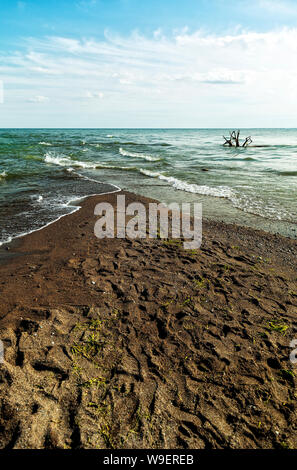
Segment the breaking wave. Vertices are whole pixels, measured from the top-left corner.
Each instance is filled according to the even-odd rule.
[[[161,173],[157,172],[153,172],[149,170],[144,169],[140,169],[141,173],[147,176],[157,178],[164,181],[168,182],[171,186],[178,190],[185,191],[191,193],[199,194],[217,197],[226,198],[231,198],[234,194],[232,190],[228,187],[223,186],[219,186],[215,188],[204,185],[200,185],[188,183],[181,180],[177,178],[171,176],[167,176]]]
[[[159,161],[162,159],[158,157],[153,157],[149,155],[140,153],[131,152],[124,150],[121,146],[119,149],[119,153],[123,156],[131,157],[133,158],[137,158],[149,161]]]

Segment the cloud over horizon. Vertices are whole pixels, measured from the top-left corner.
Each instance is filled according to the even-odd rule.
[[[138,123],[142,126],[186,126],[201,127],[230,125],[230,121],[241,120],[238,124],[246,127],[264,125],[266,119],[268,127],[272,125],[271,115],[277,113],[281,121],[287,119],[285,126],[293,123],[297,99],[296,83],[297,73],[297,28],[283,28],[266,32],[245,31],[240,29],[231,34],[222,35],[206,33],[200,30],[190,33],[185,29],[169,36],[162,33],[161,28],[149,37],[136,32],[126,36],[105,31],[105,40],[80,39],[58,36],[25,39],[21,47],[12,52],[1,55],[0,77],[5,85],[4,103],[1,107],[24,110],[30,101],[41,102],[48,108],[49,116],[62,107],[64,119],[69,116],[70,125],[76,125],[73,116],[80,109],[80,102],[88,100],[88,116],[85,120],[86,125],[91,125],[95,118],[96,124],[109,127],[113,121],[115,126],[125,125],[137,127]],[[179,113],[174,119],[172,112]],[[118,117],[125,113],[121,122]]]

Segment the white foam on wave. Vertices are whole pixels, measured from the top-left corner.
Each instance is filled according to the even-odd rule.
[[[138,170],[144,175],[162,180],[167,182],[175,189],[192,193],[215,197],[228,199],[232,204],[236,208],[250,214],[256,215],[270,219],[293,221],[294,219],[290,213],[282,208],[278,208],[273,205],[268,203],[257,197],[250,196],[246,194],[236,192],[227,186],[210,187],[206,185],[200,185],[188,183],[171,176],[167,176],[161,173],[152,171],[145,169]]]
[[[45,156],[44,162],[54,164],[59,166],[68,167],[66,168],[68,172],[73,172],[75,168],[90,169],[113,169],[130,171],[134,171],[137,169],[134,167],[127,167],[123,166],[123,167],[112,165],[108,165],[110,164],[102,162],[100,163],[96,162],[92,163],[90,162],[76,161],[64,156],[56,156],[49,152]]]
[[[32,195],[31,198],[32,200],[39,203],[43,201],[43,196],[41,195]]]
[[[38,228],[35,228],[29,231],[18,234],[14,236],[8,236],[7,240],[0,241],[0,246],[10,243],[14,239],[21,238],[32,233],[37,232],[42,230],[63,218],[67,216],[72,214],[77,211],[82,207],[78,205],[73,206],[73,204],[84,200],[89,197],[96,196],[101,196],[116,193],[121,191],[121,189],[118,185],[108,183],[109,186],[113,186],[115,188],[114,190],[101,193],[97,193],[87,194],[83,196],[76,197],[69,199],[68,203],[61,204],[62,207],[71,207],[71,211],[69,213],[63,214],[53,220]],[[102,184],[107,184],[100,181],[95,180],[86,176],[76,173],[81,177],[90,181]]]
[[[153,157],[149,155],[145,154],[138,153],[132,152],[127,151],[120,147],[119,149],[119,153],[123,156],[131,157],[134,158],[138,158],[143,159],[149,161],[160,161],[160,158],[156,157]]]
[[[6,240],[2,241],[0,241],[0,246],[4,245],[2,244],[7,244],[11,242],[13,239],[13,237],[9,236]]]
[[[103,163],[96,163],[96,166],[95,164],[94,169],[113,169],[117,170],[134,171],[138,169],[135,167],[124,167],[112,165],[110,165],[107,163],[101,162]],[[81,174],[75,172],[75,168],[71,167],[70,167],[66,169],[69,172],[74,172],[79,175]]]
[[[119,168],[115,166],[108,166],[102,162],[101,164],[95,163],[84,162],[71,160],[70,158],[63,156],[55,156],[49,152],[46,153],[44,161],[47,163],[50,163],[65,167],[68,166],[67,171],[72,172],[82,178],[102,184],[106,184],[104,182],[98,181],[76,172],[75,170],[76,168],[91,169],[101,168],[103,169],[107,168],[120,169],[127,169],[125,167]],[[116,188],[116,192],[122,190],[116,185],[108,183]],[[105,193],[108,194],[110,193]]]
[[[231,199],[234,195],[233,191],[229,187],[223,186],[214,187],[210,187],[206,185],[200,185],[188,183],[171,176],[166,176],[161,173],[157,172],[153,172],[149,170],[144,169],[140,169],[141,173],[147,176],[157,178],[164,181],[168,182],[171,186],[178,190],[193,193],[211,196],[225,198],[229,198]]]
[[[103,162],[95,163],[75,161],[65,156],[57,156],[49,152],[45,156],[45,162],[67,167],[67,171],[72,172],[75,168],[92,169],[107,169],[127,171],[137,171],[146,176],[158,179],[165,182],[177,190],[208,196],[228,199],[234,207],[248,213],[272,219],[283,220],[291,220],[293,216],[282,208],[275,207],[267,202],[266,203],[258,197],[249,196],[241,192],[233,191],[229,186],[223,186],[211,187],[207,185],[201,185],[184,181],[172,176],[167,176],[162,173],[141,168],[121,166],[112,165]],[[0,179],[6,176],[6,172],[0,173]],[[78,176],[84,176],[77,173]]]
[[[61,166],[66,166],[71,163],[72,163],[70,159],[68,157],[56,156],[53,154],[49,152],[45,154],[44,162],[49,163]]]
[[[49,163],[57,165],[66,167],[70,165],[76,167],[88,169],[94,169],[98,166],[97,165],[96,163],[85,162],[72,160],[70,158],[63,156],[57,156],[53,154],[49,152],[45,154],[45,159],[43,160],[47,163]]]
[[[50,146],[52,146],[52,144],[47,142],[42,142],[44,141],[40,142],[39,141],[39,145]]]
[[[93,147],[100,148],[102,147],[102,144],[100,143],[90,143],[89,145]]]
[[[145,169],[140,168],[139,170],[140,172],[141,173],[146,176],[153,177],[158,177],[162,174],[158,172],[155,172]]]
[[[247,213],[274,220],[293,222],[295,222],[296,218],[294,215],[284,208],[276,206],[275,201],[263,201],[261,198],[241,193],[235,194],[231,199],[232,204],[237,208]]]
[[[5,170],[4,171],[0,173],[0,179],[3,179],[7,177],[7,174]]]

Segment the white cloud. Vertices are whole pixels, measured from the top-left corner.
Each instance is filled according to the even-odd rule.
[[[267,12],[279,15],[292,16],[290,15],[296,16],[297,14],[296,0],[291,1],[279,0],[257,0],[257,4],[258,8],[265,10]]]
[[[206,34],[201,31],[190,33],[186,28],[170,37],[165,37],[160,29],[150,39],[135,32],[129,36],[124,37],[106,32],[104,41],[74,39],[61,37],[31,38],[27,40],[28,51],[24,53],[17,51],[9,56],[0,56],[0,74],[5,83],[7,97],[10,87],[17,88],[24,101],[43,103],[50,100],[51,106],[65,104],[71,115],[76,111],[77,97],[88,98],[90,102],[108,96],[108,100],[102,100],[102,105],[110,116],[119,116],[126,110],[143,110],[143,115],[154,110],[157,116],[161,116],[166,127],[166,117],[172,114],[173,109],[178,108],[178,116],[188,125],[188,118],[195,125],[212,116],[247,116],[251,123],[261,114],[264,121],[279,112],[284,116],[292,116],[296,109],[297,47],[297,28],[287,28],[263,33],[238,30],[233,34],[220,35]],[[45,92],[47,96],[31,96],[35,89]]]
[[[30,102],[39,103],[44,103],[49,101],[49,98],[45,96],[39,95],[37,95],[29,99]]]
[[[104,96],[105,95],[101,92],[99,92],[95,91],[95,92],[88,91],[82,96],[85,98],[95,99],[98,98],[102,99]]]

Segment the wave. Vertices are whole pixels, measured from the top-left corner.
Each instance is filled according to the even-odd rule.
[[[0,174],[0,181],[3,180],[13,180],[18,179],[16,180],[26,179],[29,177],[40,175],[40,171],[29,171],[21,172],[21,170],[12,171],[14,170],[8,172],[4,171],[1,173]]]
[[[54,155],[50,153],[47,153],[46,152],[44,161],[47,163],[50,163],[61,166],[66,166],[70,164],[72,164],[72,160],[67,157],[57,156]]]
[[[297,171],[277,171],[276,173],[279,175],[284,176],[297,176]]]
[[[88,142],[88,146],[90,146],[100,148],[112,148],[117,146],[118,145],[122,147],[123,146],[129,146],[138,147],[143,149],[145,147],[167,147],[171,146],[171,144],[165,143],[145,143],[130,141],[117,140],[114,140],[110,141],[102,141]],[[109,138],[115,137],[113,136],[109,136]]]
[[[57,156],[49,152],[45,154],[44,162],[54,164],[56,165],[65,167],[70,165],[71,166],[87,169],[95,169],[98,165],[99,164],[89,162],[77,161],[73,160],[68,157],[64,156]]]
[[[217,197],[226,198],[230,198],[234,196],[233,191],[229,187],[221,186],[216,187],[216,188],[205,185],[200,185],[188,183],[171,176],[167,176],[161,173],[157,172],[153,172],[149,170],[145,169],[138,170],[143,174],[147,176],[157,178],[164,181],[168,182],[171,186],[178,190],[193,193],[212,196]]]
[[[152,171],[145,169],[138,170],[144,175],[162,180],[167,182],[175,189],[191,193],[220,198],[226,198],[238,209],[251,214],[274,220],[285,220],[291,222],[294,220],[293,216],[288,211],[275,207],[267,205],[264,201],[259,198],[254,198],[244,194],[235,192],[227,186],[222,186],[212,187],[205,185],[200,185],[188,183],[172,176],[167,176],[161,173]]]
[[[149,155],[140,153],[131,152],[124,150],[121,146],[119,149],[119,153],[123,156],[131,157],[134,158],[138,158],[149,161],[158,161],[162,160],[161,158],[157,157],[153,157]]]
[[[156,143],[152,144],[149,144],[153,146],[157,146],[168,147],[172,145],[168,143],[167,143]]]
[[[227,199],[236,208],[245,212],[270,219],[291,221],[293,217],[289,212],[280,207],[279,208],[274,204],[270,204],[255,195],[249,195],[222,185],[213,187],[205,184],[190,183],[179,178],[146,168],[141,168],[134,166],[119,166],[103,162],[83,162],[72,160],[68,157],[64,155],[58,156],[48,151],[45,158],[46,162],[55,164],[66,167],[67,171],[74,171],[75,168],[112,170],[117,171],[134,171],[151,178],[156,178],[168,185],[177,190],[199,195]],[[128,152],[121,148],[124,155],[128,154],[129,156],[134,155],[143,159],[143,154]],[[284,172],[293,175],[297,172]]]
[[[226,159],[224,156],[223,158],[221,157],[214,158],[214,160],[220,161],[242,161],[240,162],[247,161],[259,161],[259,159],[254,157],[248,156],[250,157],[240,157],[240,156],[238,153],[234,158],[233,155],[230,159],[226,160]],[[240,158],[237,158],[238,157]]]
[[[101,143],[90,143],[89,145],[93,147],[100,148],[104,146],[105,145]],[[114,144],[108,143],[104,144],[106,145],[109,146],[110,146]]]
[[[295,148],[297,147],[296,144],[261,144],[257,145],[250,145],[247,147],[245,148],[275,148],[279,149],[286,148]]]
[[[244,212],[258,216],[267,219],[274,220],[285,221],[290,223],[295,222],[296,217],[291,213],[285,209],[280,207],[275,206],[273,203],[265,202],[260,198],[241,193],[234,195],[231,199],[232,204],[238,209]]]
[[[297,171],[295,170],[279,170],[271,168],[268,168],[264,170],[265,173],[269,173],[274,175],[283,176],[297,176]]]
[[[93,163],[73,160],[68,157],[64,156],[56,156],[49,152],[45,154],[44,162],[49,163],[64,167],[67,167],[67,171],[70,172],[74,171],[75,168],[90,169],[112,169],[119,170],[134,171],[138,169],[135,167],[121,167],[102,162],[101,163],[95,162]]]
[[[43,201],[43,196],[41,195],[32,195],[31,198],[32,200],[39,203]]]
[[[43,161],[43,158],[40,156],[28,154],[21,157],[24,158],[26,160],[32,160],[39,161]]]
[[[119,144],[120,146],[125,145],[142,147],[146,144],[142,144],[133,142],[126,142],[114,140],[108,142],[106,141],[96,142],[92,142],[88,143],[88,147],[89,146],[97,148],[110,149],[114,149],[118,148]]]
[[[120,141],[113,141],[112,144],[124,145],[135,146],[140,146],[142,147],[147,145],[148,144],[138,142],[130,141],[124,141],[118,140]]]
[[[156,146],[167,147],[171,146],[171,144],[163,142],[157,143],[145,143],[129,141],[114,141],[114,143],[116,143],[124,145],[129,145],[134,146],[132,145],[139,146]]]
[[[102,162],[101,164],[97,163],[94,169],[110,169],[128,171],[136,171],[139,170],[135,167],[125,167],[113,165],[111,165],[107,163]],[[66,169],[69,172],[73,172],[74,170],[73,166]]]

